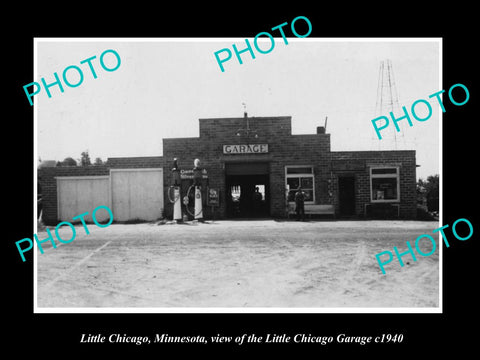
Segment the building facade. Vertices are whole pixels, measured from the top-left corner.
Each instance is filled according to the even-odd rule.
[[[269,117],[249,117],[199,119],[199,137],[163,139],[163,156],[139,158],[109,158],[106,164],[100,167],[47,168],[38,170],[44,201],[44,220],[52,222],[63,219],[57,209],[67,206],[59,201],[59,186],[66,177],[97,176],[103,176],[108,183],[108,196],[103,198],[110,204],[115,218],[117,213],[122,215],[121,220],[150,220],[154,217],[172,218],[172,163],[176,157],[181,177],[181,192],[182,200],[187,194],[191,199],[192,171],[194,159],[200,159],[203,172],[204,217],[215,219],[265,217],[284,218],[291,211],[295,192],[300,186],[306,195],[305,207],[326,206],[335,217],[415,219],[416,215],[416,168],[415,151],[331,151],[329,134],[321,127],[316,128],[316,133],[303,135],[292,135],[290,116]],[[217,196],[216,206],[209,206],[209,192],[211,188]],[[132,205],[138,196],[142,200],[128,211],[122,208]],[[183,211],[191,215],[191,203],[186,206],[182,203]],[[148,207],[151,216],[136,207]],[[129,192],[130,196],[125,199],[124,192]]]
[[[163,139],[164,160],[178,158],[179,167],[187,169],[192,167],[195,158],[199,158],[208,173],[208,186],[217,189],[221,197],[217,213],[222,218],[262,216],[281,217],[286,216],[289,203],[293,204],[293,196],[300,185],[307,196],[305,205],[323,204],[333,206],[336,216],[416,218],[416,170],[415,151],[365,151],[331,152],[329,135],[320,126],[315,134],[301,135],[291,135],[291,117],[244,117],[231,118],[200,119],[199,138]],[[256,186],[262,190],[262,203],[260,209],[255,209],[254,194]],[[164,183],[168,184],[170,180],[168,171],[164,171]]]

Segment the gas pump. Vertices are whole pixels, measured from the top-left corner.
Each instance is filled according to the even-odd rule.
[[[180,197],[180,172],[178,168],[177,162],[177,158],[174,158],[173,162],[173,166],[171,171],[172,173],[172,184],[169,189],[168,194],[169,200],[173,205],[173,221],[182,221],[182,215]],[[173,189],[173,199],[171,193]]]
[[[195,194],[194,219],[203,219],[202,198],[202,169],[198,166],[200,166],[200,160],[195,158],[194,162],[193,175],[193,181],[194,181],[193,185],[195,188]]]
[[[193,183],[188,189],[186,194],[183,199],[185,206],[186,211],[191,215],[194,219],[199,220],[203,219],[202,198],[202,189],[203,169],[200,168],[200,162],[199,158],[194,160],[193,177]],[[192,189],[194,192],[194,207],[193,212],[189,209],[190,197]]]

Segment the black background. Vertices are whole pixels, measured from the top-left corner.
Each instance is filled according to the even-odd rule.
[[[394,355],[412,356],[441,354],[450,348],[460,355],[474,348],[478,326],[475,321],[478,265],[476,261],[479,238],[478,215],[473,210],[478,198],[476,133],[478,117],[473,116],[473,110],[478,103],[475,60],[478,23],[472,16],[477,10],[453,3],[432,2],[423,7],[417,3],[383,3],[372,5],[346,3],[295,7],[290,3],[259,4],[227,3],[212,5],[181,3],[177,8],[160,3],[120,3],[116,2],[101,10],[97,4],[48,5],[35,3],[20,9],[13,5],[5,15],[2,25],[5,49],[2,53],[3,75],[8,80],[2,91],[4,120],[2,183],[4,204],[3,272],[8,283],[2,292],[5,316],[2,322],[4,353],[11,349],[18,355],[30,352],[31,356],[69,357],[77,354],[94,356],[106,350],[110,355],[153,352],[156,357],[170,356],[166,351],[201,353],[231,352],[252,353],[262,351],[314,356],[351,351],[361,356],[375,352],[384,358]],[[18,254],[14,241],[33,235],[33,172],[36,161],[33,157],[33,112],[23,90],[24,85],[36,80],[33,76],[33,37],[234,37],[249,38],[300,15],[308,17],[314,27],[310,37],[443,37],[443,89],[447,91],[452,84],[462,83],[470,90],[470,101],[461,107],[453,106],[444,93],[445,112],[443,116],[443,224],[451,224],[459,218],[468,218],[474,225],[474,235],[467,241],[461,242],[454,239],[450,229],[446,231],[451,246],[443,251],[443,314],[33,314],[33,258],[30,253],[23,264]],[[403,333],[403,343],[360,345],[332,344],[325,346],[315,344],[237,344],[179,345],[154,344],[141,346],[130,344],[79,344],[82,333],[123,334],[152,337],[156,334],[212,336],[218,334],[235,337],[246,333],[260,335],[271,333],[293,335],[301,333],[336,337],[339,333],[358,336],[377,336],[383,333]]]

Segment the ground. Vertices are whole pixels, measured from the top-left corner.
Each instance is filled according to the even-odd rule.
[[[437,235],[437,248],[432,255],[425,257],[416,254],[417,262],[408,254],[402,257],[406,265],[402,268],[397,259],[385,266],[386,274],[382,273],[375,257],[377,253],[397,247],[400,252],[407,251],[406,240],[414,246],[417,236],[431,233],[439,224],[434,221],[291,221],[255,220],[251,221],[209,221],[205,223],[171,224],[146,223],[140,224],[112,224],[104,229],[88,223],[90,234],[86,234],[81,224],[75,226],[77,237],[71,243],[59,244],[54,248],[46,241],[43,255],[37,249],[37,304],[39,308],[60,307],[156,308],[187,307],[219,307],[330,308],[334,307],[397,308],[401,307],[430,308],[439,307],[439,251]],[[433,245],[425,239],[419,245],[424,253],[430,253]],[[67,240],[71,238],[71,230],[67,226],[60,229],[59,235]],[[46,230],[38,230],[39,239],[47,238]]]

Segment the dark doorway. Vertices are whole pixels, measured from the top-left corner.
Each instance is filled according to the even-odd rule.
[[[232,218],[253,218],[268,217],[270,205],[269,190],[269,183],[268,164],[261,164],[257,163],[251,164],[243,164],[226,164],[226,193],[227,217]]]
[[[339,184],[339,204],[340,216],[351,216],[355,215],[355,180],[354,176],[344,176],[338,178]]]

